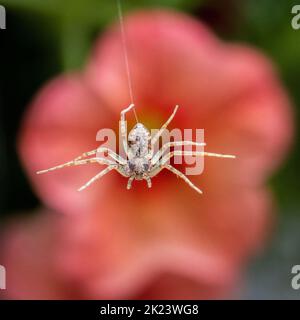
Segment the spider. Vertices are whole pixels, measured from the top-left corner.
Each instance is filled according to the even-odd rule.
[[[91,163],[97,163],[107,165],[107,167],[96,175],[77,191],[83,190],[112,170],[116,170],[123,176],[128,178],[127,189],[131,189],[133,180],[146,180],[149,189],[152,185],[151,178],[157,175],[161,170],[166,169],[170,171],[182,179],[192,188],[200,194],[203,192],[197,187],[181,172],[168,163],[173,156],[206,156],[228,158],[235,158],[235,156],[207,152],[187,151],[181,151],[179,150],[170,152],[164,155],[165,151],[171,147],[180,146],[204,146],[206,143],[198,143],[191,141],[181,141],[169,142],[163,145],[161,149],[154,155],[154,146],[157,141],[174,117],[177,111],[179,106],[176,104],[174,111],[166,122],[156,134],[152,138],[149,130],[141,123],[137,123],[129,133],[127,138],[127,131],[125,114],[135,107],[131,103],[129,107],[121,111],[120,118],[120,128],[122,141],[127,159],[125,159],[108,148],[102,147],[85,153],[71,161],[48,169],[36,172],[40,174],[69,166],[73,166]],[[97,156],[97,152],[106,152],[112,160]],[[95,157],[86,158],[93,155]]]

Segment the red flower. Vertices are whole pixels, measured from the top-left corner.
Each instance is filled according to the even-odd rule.
[[[148,190],[144,182],[135,182],[132,190],[126,190],[126,180],[113,171],[82,193],[77,192],[77,188],[102,169],[97,165],[76,166],[37,177],[35,172],[73,159],[84,152],[99,147],[94,138],[100,128],[117,128],[120,110],[129,105],[128,89],[119,29],[110,29],[99,41],[83,73],[64,75],[54,80],[40,92],[29,109],[21,131],[19,149],[26,170],[39,196],[50,209],[73,215],[66,217],[58,236],[51,240],[59,243],[48,259],[57,261],[56,270],[60,279],[76,282],[79,293],[88,298],[112,298],[143,297],[157,298],[216,297],[234,284],[242,265],[264,242],[270,219],[271,200],[265,184],[267,178],[282,160],[291,141],[291,114],[287,97],[278,80],[269,61],[255,50],[240,45],[224,44],[200,23],[182,14],[160,11],[134,13],[126,19],[126,30],[135,101],[140,121],[150,128],[159,128],[173,110],[175,103],[181,106],[170,128],[204,128],[208,151],[238,155],[236,160],[205,159],[205,169],[202,175],[189,178],[205,192],[202,197],[169,172],[163,172],[154,180],[152,189]],[[44,220],[37,229],[47,230],[53,226]],[[39,242],[40,232],[37,232],[35,241]],[[49,244],[41,243],[46,251]],[[22,297],[27,298],[30,287]]]

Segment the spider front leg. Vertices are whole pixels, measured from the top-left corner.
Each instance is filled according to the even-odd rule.
[[[153,165],[157,164],[156,163],[161,157],[165,152],[167,150],[171,147],[182,146],[204,146],[207,144],[203,143],[199,143],[191,141],[174,141],[176,142],[171,142],[164,144],[160,150],[155,154],[151,161],[152,166]]]
[[[131,105],[127,108],[121,111],[120,120],[120,128],[123,145],[125,154],[127,155],[128,146],[127,141],[127,125],[125,115],[128,112],[132,109],[134,108],[134,104],[129,104]]]
[[[157,141],[162,134],[163,132],[167,127],[173,119],[179,107],[180,106],[176,105],[173,112],[169,118],[166,122],[161,128],[154,136],[151,140],[151,152],[150,150],[151,157],[153,156],[154,148],[155,145]]]
[[[73,166],[81,165],[91,163],[96,163],[108,165],[113,165],[114,163],[114,162],[107,159],[94,157],[96,158],[91,158],[82,160],[78,160],[78,158],[76,158],[76,159],[60,165],[48,169],[42,170],[37,172],[37,174],[41,174],[45,173],[59,169],[66,167]]]

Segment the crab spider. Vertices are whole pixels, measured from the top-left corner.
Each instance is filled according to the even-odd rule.
[[[74,166],[92,163],[97,163],[108,166],[96,175],[77,191],[83,190],[112,170],[116,170],[123,176],[128,178],[127,189],[131,189],[133,180],[146,180],[148,187],[152,187],[151,178],[157,175],[161,170],[166,169],[170,171],[182,179],[192,188],[202,195],[202,191],[193,184],[184,174],[168,163],[171,158],[178,155],[185,156],[207,156],[227,158],[235,158],[235,156],[214,153],[194,151],[174,151],[164,154],[170,147],[181,146],[204,146],[206,143],[199,143],[191,141],[181,141],[169,142],[163,145],[161,149],[154,155],[154,147],[156,143],[174,117],[178,109],[178,104],[175,108],[172,114],[166,122],[156,134],[152,138],[149,130],[141,123],[137,123],[127,136],[126,113],[134,108],[133,103],[127,108],[122,110],[120,118],[120,128],[123,146],[126,155],[125,159],[108,148],[102,147],[85,153],[71,161],[36,173],[40,174],[70,166]],[[112,160],[96,156],[101,152],[106,152]],[[94,156],[90,158],[87,157]]]

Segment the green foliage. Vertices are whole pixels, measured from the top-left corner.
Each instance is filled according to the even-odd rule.
[[[23,13],[25,11],[36,15],[42,17],[41,29],[45,24],[56,23],[56,28],[55,32],[60,39],[61,58],[64,69],[73,69],[81,66],[84,60],[90,46],[91,36],[107,24],[117,18],[117,0],[63,0],[3,0],[2,3],[7,6],[8,10],[12,9]],[[121,1],[125,12],[130,10],[153,7],[171,7],[177,9],[188,9],[192,7],[195,2],[191,0],[133,0],[131,1]],[[46,37],[50,29],[44,29]]]
[[[242,17],[237,34],[231,36],[235,41],[240,40],[254,45],[267,54],[273,61],[283,82],[290,94],[291,100],[294,106],[295,118],[294,116],[296,128],[300,118],[300,111],[299,71],[300,65],[299,61],[300,53],[300,30],[294,30],[291,25],[291,21],[293,16],[291,12],[293,5],[297,4],[297,1],[292,1],[280,0],[275,2],[271,0],[262,0],[258,2],[254,0],[248,0],[243,2],[242,11]],[[300,162],[300,151],[295,142],[293,147],[293,151],[288,160],[278,174],[274,176],[271,182],[277,194],[277,198],[285,205],[299,204],[300,176],[299,164]],[[296,133],[297,137],[300,134]]]

